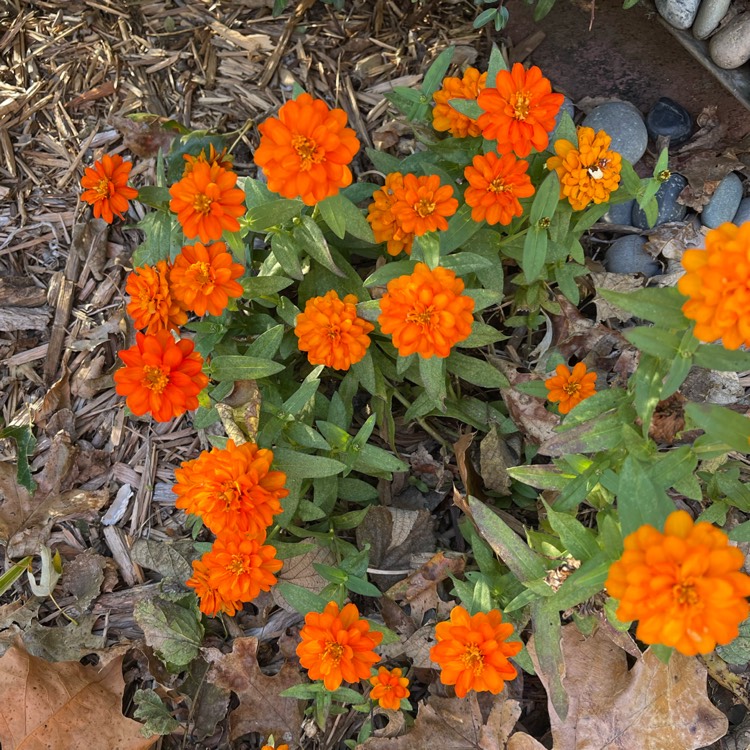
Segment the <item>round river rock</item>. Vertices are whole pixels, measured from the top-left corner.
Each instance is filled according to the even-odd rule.
[[[633,105],[627,102],[608,102],[594,108],[584,120],[582,124],[587,127],[593,128],[596,132],[603,130],[612,137],[611,149],[619,153],[633,164],[639,161],[645,152],[648,144],[648,133],[640,111]]]
[[[715,228],[723,223],[732,221],[740,205],[743,193],[742,182],[736,173],[730,172],[722,181],[701,213],[701,220],[704,226]]]
[[[700,0],[656,0],[656,7],[661,16],[672,26],[678,29],[685,30],[691,27],[698,11]]]
[[[699,40],[706,39],[716,28],[727,12],[730,6],[731,0],[703,0],[698,11],[692,30],[694,37]]]
[[[611,273],[635,274],[641,273],[648,277],[654,276],[661,273],[661,266],[644,249],[645,241],[642,237],[635,235],[628,235],[615,240],[605,253],[604,262],[605,269]]]
[[[709,45],[709,50],[712,60],[720,67],[726,69],[736,69],[742,65],[750,59],[750,10],[740,14],[724,28],[715,34],[711,39]]]

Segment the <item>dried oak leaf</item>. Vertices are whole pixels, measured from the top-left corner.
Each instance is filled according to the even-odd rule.
[[[253,637],[235,639],[232,654],[223,654],[215,648],[204,649],[204,658],[212,665],[207,680],[218,687],[235,692],[240,700],[239,706],[229,716],[230,740],[234,740],[250,732],[257,732],[264,736],[273,735],[278,744],[286,743],[293,747],[299,746],[302,723],[304,717],[302,701],[281,697],[280,693],[295,685],[305,682],[299,670],[286,661],[277,675],[269,676],[262,672],[257,660],[258,640]]]
[[[13,645],[0,659],[0,693],[5,699],[0,702],[0,741],[4,750],[44,750],[51,748],[70,750],[145,750],[154,744],[154,740],[144,738],[140,732],[142,725],[122,715],[121,705],[125,685],[122,675],[122,656],[112,661],[104,668],[84,666],[77,662],[48,663]]]
[[[710,702],[707,696],[707,671],[697,659],[673,653],[668,664],[661,662],[649,649],[629,671],[625,652],[599,630],[586,639],[574,624],[563,626],[561,645],[565,663],[563,682],[569,701],[568,715],[564,721],[559,718],[550,701],[548,706],[555,750],[578,750],[584,748],[671,750],[695,750],[712,744],[725,735],[728,727],[727,717]],[[539,669],[532,638],[529,651],[544,686],[548,688],[548,677]],[[510,743],[511,750],[534,747],[526,741],[520,739]]]

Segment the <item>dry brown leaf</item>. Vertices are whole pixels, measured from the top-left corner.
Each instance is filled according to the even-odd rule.
[[[507,469],[517,464],[517,460],[508,447],[507,442],[499,433],[496,425],[492,425],[480,444],[480,460],[481,476],[486,488],[502,495],[510,494],[511,479]]]
[[[154,744],[154,740],[144,738],[140,732],[142,725],[122,715],[121,705],[125,685],[122,675],[122,656],[112,661],[103,669],[74,662],[48,663],[13,645],[0,659],[0,694],[4,696],[0,704],[0,741],[4,750],[46,750],[50,748],[65,750],[145,750]]]
[[[672,170],[684,176],[688,181],[688,185],[679,196],[679,202],[699,211],[707,204],[723,179],[732,171],[744,173],[746,169],[745,165],[730,150],[722,154],[711,148],[699,151],[692,151],[684,155],[676,155],[670,166]]]
[[[728,727],[727,717],[710,702],[707,696],[707,671],[697,659],[673,653],[668,665],[658,660],[650,649],[629,671],[625,652],[600,631],[586,639],[573,623],[563,627],[561,644],[565,662],[564,686],[569,700],[568,714],[564,722],[558,717],[552,704],[548,704],[555,750],[581,750],[585,748],[607,748],[613,750],[632,750],[637,747],[652,750],[694,750],[710,745],[725,735]],[[543,684],[548,688],[548,680],[539,667],[531,638],[529,650]],[[517,750],[524,745],[510,745]]]
[[[258,639],[251,637],[235,639],[232,654],[223,654],[216,649],[204,649],[204,657],[212,666],[208,676],[209,681],[220,688],[237,693],[240,704],[230,715],[229,721],[231,741],[249,732],[257,732],[264,736],[274,734],[277,744],[286,743],[296,748],[299,742],[303,717],[303,702],[292,698],[281,697],[279,693],[305,681],[297,668],[286,661],[276,676],[267,676],[261,670],[257,660]]]
[[[622,322],[628,322],[633,319],[633,314],[622,309],[606,301],[598,292],[602,289],[626,293],[634,291],[641,288],[645,285],[646,279],[639,275],[634,275],[618,273],[590,273],[591,279],[597,292],[593,300],[596,307],[596,322],[601,323],[612,319]]]

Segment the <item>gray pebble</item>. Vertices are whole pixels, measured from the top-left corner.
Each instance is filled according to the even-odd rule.
[[[608,272],[613,273],[633,274],[640,273],[648,277],[654,276],[661,273],[661,266],[644,249],[645,241],[641,236],[629,235],[617,239],[606,251],[604,259],[604,266]]]
[[[750,10],[740,14],[711,38],[709,45],[710,56],[716,65],[724,69],[734,69],[739,67],[750,59]]]
[[[655,225],[656,226],[669,222],[682,221],[686,215],[687,207],[677,202],[677,198],[688,183],[682,175],[673,174],[666,182],[662,183],[656,195],[659,210]],[[632,214],[633,226],[643,229],[648,229],[649,225],[644,211],[635,203]]]
[[[710,228],[715,228],[723,223],[732,221],[740,205],[743,193],[742,182],[736,173],[730,172],[722,181],[701,213],[701,220],[704,225]]]
[[[596,107],[584,120],[582,125],[592,128],[597,132],[603,129],[612,139],[611,148],[633,164],[639,161],[645,152],[648,144],[648,133],[640,111],[633,105],[627,102],[609,102]]]
[[[607,213],[602,217],[602,221],[613,224],[630,226],[633,207],[637,202],[632,199],[627,202],[611,205]]]
[[[692,30],[694,37],[701,40],[707,38],[716,28],[727,12],[730,6],[731,0],[703,0],[697,14]]]
[[[750,221],[750,197],[743,198],[735,215],[731,222],[739,226],[749,221]]]
[[[686,30],[691,27],[698,11],[700,0],[656,0],[656,6],[659,13],[669,24],[678,29]]]

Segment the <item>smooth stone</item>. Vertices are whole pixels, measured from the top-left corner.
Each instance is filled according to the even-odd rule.
[[[701,220],[704,226],[715,228],[723,223],[732,221],[740,205],[743,195],[743,188],[741,180],[736,173],[730,172],[722,181],[701,213]]]
[[[602,221],[613,224],[630,226],[631,219],[633,211],[633,206],[637,204],[633,198],[627,202],[611,205],[607,213],[602,217]]]
[[[738,15],[735,19],[713,36],[709,43],[710,56],[716,65],[724,69],[734,69],[739,67],[750,59],[750,10]]]
[[[750,221],[750,197],[743,198],[735,215],[731,222],[739,226]]]
[[[549,137],[549,150],[554,152],[554,142],[560,137],[557,132],[563,113],[566,111],[573,120],[575,116],[575,108],[572,101],[567,97],[565,97],[562,105],[555,118],[555,126]]]
[[[692,29],[693,34],[695,38],[700,40],[705,39],[714,31],[726,14],[730,6],[731,0],[703,0],[696,16]]]
[[[700,0],[656,0],[656,6],[658,11],[663,18],[675,28],[685,30],[691,27],[698,11]]]
[[[668,136],[670,140],[670,146],[677,146],[687,141],[692,133],[693,125],[693,119],[689,112],[681,105],[667,97],[661,97],[648,113],[646,119],[646,127],[651,138],[655,140],[660,136]]]
[[[677,198],[688,183],[682,175],[674,174],[662,184],[656,194],[659,210],[655,226],[669,222],[682,221],[687,213],[687,207],[677,202]],[[635,203],[632,213],[632,225],[642,229],[650,228],[644,211]]]
[[[632,164],[638,162],[645,152],[648,144],[648,133],[640,111],[633,105],[628,102],[608,102],[593,109],[583,122],[584,126],[592,128],[596,131],[603,130],[612,138],[611,149],[619,153]]]
[[[611,273],[619,273],[630,274],[641,273],[648,277],[654,276],[661,273],[661,266],[644,250],[645,240],[641,237],[634,234],[616,239],[605,253],[604,262],[605,269]]]

